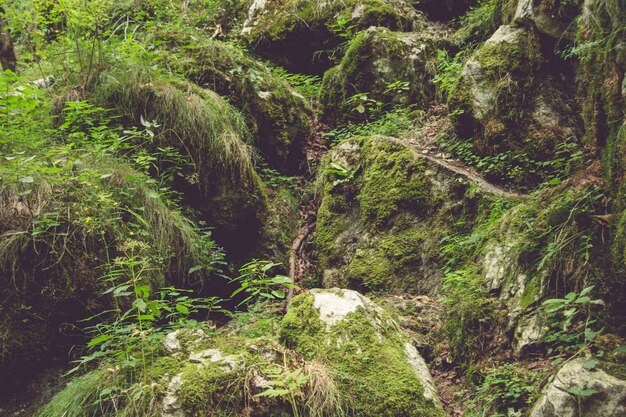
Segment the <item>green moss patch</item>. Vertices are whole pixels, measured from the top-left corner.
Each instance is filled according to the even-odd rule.
[[[443,145],[446,150],[485,173],[490,180],[506,183],[517,188],[531,188],[544,181],[569,175],[583,163],[583,155],[578,139],[580,135],[580,123],[575,103],[569,95],[567,86],[554,77],[543,64],[544,58],[542,54],[538,35],[533,30],[512,26],[501,26],[492,37],[476,51],[465,65],[462,75],[449,97],[449,105],[459,142],[443,140]]]
[[[314,295],[306,294],[293,299],[288,312],[283,321],[281,335],[286,344],[308,357],[315,357],[324,361],[337,373],[342,391],[349,393],[348,397],[354,399],[350,406],[355,415],[374,416],[441,416],[442,412],[435,403],[425,398],[423,384],[408,363],[405,348],[406,341],[392,321],[382,310],[366,311],[361,307],[327,329],[325,324],[320,321],[317,310],[313,305]],[[374,326],[373,322],[381,323]]]
[[[416,154],[401,142],[390,138],[371,137],[355,139],[339,146],[327,159],[323,173],[324,191],[318,214],[316,237],[319,276],[322,286],[339,286],[353,288],[363,291],[421,293],[432,291],[438,286],[444,259],[440,256],[441,240],[458,224],[470,223],[476,215],[473,207],[482,197],[481,193],[472,195],[467,182]],[[350,170],[336,168],[349,147],[358,153],[357,160]],[[464,206],[452,204],[452,201],[464,201]]]

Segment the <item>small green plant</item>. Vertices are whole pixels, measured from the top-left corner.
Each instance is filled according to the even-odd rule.
[[[399,137],[416,125],[418,117],[417,112],[408,107],[400,107],[400,106],[381,115],[378,119],[365,123],[355,124],[357,123],[350,123],[346,125],[338,127],[324,134],[324,135],[332,144],[336,144],[354,137],[355,136],[360,136],[381,135]]]
[[[302,369],[291,370],[286,367],[275,366],[266,370],[265,373],[270,379],[267,384],[270,387],[255,396],[257,397],[286,398],[291,406],[294,417],[298,417],[302,415],[299,409],[298,402],[303,400],[304,394],[304,390],[305,386],[309,380],[309,376],[305,375]]]
[[[311,100],[318,98],[322,83],[321,77],[314,75],[291,73],[281,67],[267,63],[273,74],[287,82],[298,92],[308,99]]]
[[[436,65],[437,69],[437,74],[433,80],[433,81],[443,93],[444,98],[448,98],[454,90],[461,78],[463,66],[463,52],[457,53],[454,57],[450,57],[448,51],[442,50],[437,50],[437,61]]]
[[[465,15],[460,18],[460,28],[455,35],[461,43],[479,43],[487,39],[505,21],[507,16],[515,12],[516,0],[481,0],[477,5],[469,10]]]
[[[351,172],[346,169],[340,165],[334,162],[331,162],[328,167],[327,170],[328,173],[333,175],[338,178],[333,182],[333,187],[337,186],[341,184],[349,182],[353,179],[354,175],[354,171]]]
[[[273,188],[284,188],[288,189],[297,195],[299,189],[299,185],[298,178],[293,176],[287,176],[282,174],[278,171],[273,169],[266,166],[264,166],[260,169],[261,173],[261,176],[265,184]]]
[[[240,275],[229,282],[238,282],[240,287],[232,293],[231,297],[234,297],[243,292],[247,295],[238,305],[240,306],[255,301],[255,302],[280,299],[284,299],[286,296],[284,289],[292,288],[297,289],[298,287],[292,283],[289,277],[282,275],[269,276],[268,274],[271,269],[281,265],[270,261],[255,259],[242,266],[239,271]]]
[[[587,398],[589,398],[601,392],[587,386],[587,382],[585,382],[579,386],[574,386],[567,389],[568,393],[573,395],[576,399],[577,407],[578,411],[578,415],[582,416],[583,405],[583,401]]]
[[[101,361],[106,359],[113,360],[123,369],[141,369],[141,380],[145,381],[147,365],[146,348],[150,341],[163,337],[168,331],[181,326],[195,326],[196,322],[189,317],[201,311],[209,312],[218,311],[221,300],[217,297],[199,298],[191,297],[192,291],[166,287],[157,291],[153,290],[154,283],[161,281],[160,272],[156,265],[160,263],[159,259],[150,254],[148,245],[134,240],[128,240],[119,249],[123,255],[111,261],[109,272],[102,279],[110,287],[102,294],[111,297],[114,308],[89,318],[83,321],[99,320],[98,323],[88,329],[93,335],[87,346],[92,352],[77,361],[77,366],[70,370],[67,374],[75,372],[95,360]]]
[[[347,42],[355,35],[355,31],[356,25],[350,23],[352,19],[344,18],[338,18],[337,20],[329,25],[330,31]]]
[[[386,87],[384,94],[401,94],[406,92],[409,91],[410,87],[409,82],[401,81],[394,81],[396,82],[389,83]]]
[[[533,373],[520,368],[514,364],[507,364],[490,369],[487,373],[482,383],[477,391],[477,397],[473,404],[471,404],[471,408],[479,408],[483,415],[488,415],[492,417],[510,417],[519,416],[538,398],[537,389],[537,376]]]
[[[589,295],[595,286],[589,286],[578,292],[570,292],[563,298],[547,299],[543,304],[548,320],[548,329],[543,338],[548,345],[549,353],[561,356],[566,355],[577,355],[583,352],[587,352],[601,330],[593,328],[596,320],[592,318],[594,307],[605,305],[601,299],[592,299]]]
[[[358,93],[346,99],[345,104],[349,106],[353,112],[359,113],[365,117],[366,121],[373,119],[381,115],[384,103],[381,102],[370,97],[369,93]]]

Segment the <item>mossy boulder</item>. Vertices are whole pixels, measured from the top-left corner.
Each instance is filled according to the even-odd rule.
[[[332,68],[325,73],[320,94],[321,110],[321,119],[331,125],[352,120],[356,121],[368,118],[374,113],[396,105],[407,105],[414,104],[424,107],[434,100],[435,90],[432,80],[435,74],[436,51],[445,45],[445,32],[424,29],[423,31],[410,33],[394,32],[384,28],[372,27],[357,34],[350,42],[345,55],[338,66]],[[362,94],[362,99],[350,99]]]
[[[555,161],[564,156],[568,157],[578,149],[581,130],[575,103],[568,94],[567,85],[558,81],[559,76],[546,67],[538,36],[533,29],[504,25],[471,56],[464,66],[461,77],[449,100],[449,106],[459,138],[472,142],[472,150],[478,157],[491,158],[498,156],[497,167],[487,174],[492,180],[503,181],[518,187],[529,187],[548,178],[560,169]]]
[[[281,373],[302,372],[300,356],[270,338],[245,339],[235,335],[219,334],[198,329],[182,328],[167,335],[162,346],[152,342],[149,347],[150,354],[143,377],[142,387],[149,383],[149,390],[139,388],[132,374],[112,367],[103,366],[72,382],[39,411],[37,417],[57,417],[59,410],[68,414],[77,416],[97,414],[104,416],[132,415],[171,417],[200,417],[209,415],[219,417],[244,415],[254,417],[282,417],[291,415],[291,408],[286,395],[262,396],[256,395],[273,388],[273,381],[280,380]],[[119,387],[139,391],[134,400],[119,401],[101,393]],[[76,382],[97,378],[98,382],[94,387],[77,387]],[[307,376],[317,376],[316,371],[311,371]],[[305,390],[309,386],[296,388]]]
[[[251,5],[242,33],[254,50],[261,55],[294,72],[318,74],[329,68],[336,48],[345,40],[344,35],[373,26],[381,26],[397,31],[410,31],[419,28],[421,20],[410,4],[403,0],[334,0],[322,2],[314,0],[257,0]]]
[[[308,101],[284,80],[273,73],[271,69],[260,61],[254,59],[240,47],[234,44],[208,39],[199,33],[194,34],[170,29],[166,31],[159,31],[153,34],[153,39],[162,49],[160,53],[168,64],[183,72],[188,79],[227,98],[243,115],[253,139],[253,144],[259,151],[260,156],[271,166],[283,172],[295,172],[304,161],[303,147],[311,131],[312,110]]]
[[[346,141],[334,149],[326,159],[323,172],[323,193],[317,221],[316,244],[320,284],[325,287],[341,286],[362,291],[430,293],[440,284],[441,268],[445,261],[440,253],[440,240],[448,234],[457,221],[470,222],[475,215],[474,210],[480,200],[488,195],[464,177],[413,150],[401,140],[382,137],[368,137]]]
[[[101,81],[95,88],[93,94],[99,101],[114,109],[132,123],[140,124],[142,119],[157,122],[159,126],[155,128],[155,140],[145,146],[169,146],[178,150],[181,161],[185,161],[182,173],[174,179],[174,188],[183,194],[183,203],[197,211],[202,219],[215,229],[214,235],[218,242],[225,247],[233,258],[248,257],[252,249],[259,239],[268,215],[268,202],[265,187],[256,171],[253,146],[243,116],[223,98],[213,91],[201,88],[196,85],[136,67],[133,71],[120,71],[112,70],[101,75]]]
[[[401,332],[397,323],[383,310],[371,301],[355,291],[331,289],[327,290],[312,290],[293,299],[281,326],[281,337],[287,346],[302,354],[305,358],[318,360],[328,364],[337,376],[337,382],[342,392],[354,400],[351,406],[354,415],[371,416],[444,416],[435,387],[425,363],[417,351]]]
[[[134,370],[121,368],[105,361],[91,372],[74,380],[38,412],[37,417],[57,417],[60,411],[72,415],[90,415],[97,411],[101,416],[135,415],[170,417],[232,416],[236,415],[283,417],[298,414],[304,416],[399,416],[442,417],[443,413],[434,384],[424,361],[390,315],[357,292],[340,290],[315,290],[294,298],[286,315],[282,318],[275,314],[263,317],[279,326],[258,325],[261,335],[250,336],[250,323],[241,329],[236,321],[218,330],[206,327],[180,328],[165,334],[157,334],[147,340],[144,350],[146,360],[140,383]],[[111,396],[106,393],[121,389],[137,393],[134,398]],[[141,355],[130,351],[130,356]]]
[[[576,26],[573,21],[580,13],[583,0],[552,1],[534,0],[521,0],[517,3],[517,7],[514,18],[516,22],[523,23],[531,23],[541,33],[549,36],[555,39],[566,38],[573,39],[576,33]]]
[[[182,329],[167,335],[165,342],[169,356],[161,358],[155,365],[167,359],[178,363],[178,367],[173,367],[166,373],[160,371],[155,374],[164,388],[161,403],[163,417],[198,417],[207,415],[222,416],[238,415],[263,416],[288,416],[290,407],[287,401],[279,396],[255,397],[259,393],[271,388],[271,382],[277,377],[272,374],[278,371],[288,372],[291,367],[298,367],[298,355],[269,338],[246,339],[235,336],[221,335],[217,338],[208,336],[200,330]]]

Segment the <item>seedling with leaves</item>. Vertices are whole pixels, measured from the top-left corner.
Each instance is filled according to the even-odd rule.
[[[268,276],[269,271],[280,264],[269,261],[255,259],[241,267],[239,271],[240,275],[229,282],[238,282],[240,286],[232,293],[231,298],[243,292],[248,295],[237,305],[240,306],[255,301],[263,301],[280,299],[284,299],[286,296],[284,289],[292,288],[297,289],[298,287],[292,283],[289,277],[282,275]]]
[[[146,380],[146,369],[147,365],[146,348],[150,341],[162,337],[174,328],[197,324],[189,317],[201,311],[211,312],[219,310],[220,299],[216,297],[200,298],[192,297],[192,291],[166,287],[154,292],[152,283],[159,281],[157,264],[159,260],[150,254],[147,245],[134,240],[128,240],[120,249],[123,255],[113,260],[109,272],[102,278],[110,287],[102,294],[111,298],[115,308],[86,319],[85,321],[99,320],[101,321],[88,329],[94,335],[87,345],[91,352],[77,361],[77,366],[67,373],[72,373],[95,360],[111,359],[123,368],[135,369],[140,367],[142,381]],[[101,319],[108,315],[112,317],[108,320]]]
[[[294,417],[301,416],[298,405],[298,399],[304,396],[303,392],[303,388],[310,378],[300,369],[291,370],[286,367],[281,367],[277,366],[268,369],[265,374],[271,379],[267,384],[268,388],[255,396],[257,397],[286,398],[291,406]]]
[[[368,93],[357,93],[346,100],[345,104],[349,106],[353,112],[359,113],[364,116],[366,120],[377,117],[382,113],[383,103],[370,97]]]
[[[592,317],[592,311],[595,306],[601,306],[605,303],[600,299],[592,299],[589,295],[595,286],[588,286],[579,293],[573,292],[568,293],[564,298],[548,299],[542,304],[548,317],[548,330],[544,335],[544,340],[549,346],[549,353],[554,353],[560,355],[571,353],[577,355],[587,350],[602,330],[594,330],[593,325],[597,322]]]

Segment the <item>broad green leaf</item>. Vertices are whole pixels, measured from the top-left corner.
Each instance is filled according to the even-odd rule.
[[[190,274],[194,273],[203,269],[205,267],[202,265],[197,265],[191,268],[190,268],[188,273]]]
[[[132,305],[136,308],[141,312],[145,312],[147,307],[147,305],[145,301],[143,299],[139,298],[134,301]]]
[[[591,341],[595,340],[597,333],[588,328],[586,328],[585,331],[585,340],[587,341]]]
[[[273,290],[272,293],[276,298],[282,299],[286,296],[284,292],[280,290]]]
[[[183,304],[177,304],[176,306],[176,310],[181,313],[185,314],[189,314],[189,310],[188,307]]]
[[[107,334],[102,334],[90,340],[87,345],[89,347],[93,347],[98,345],[112,338],[112,336]]]
[[[598,361],[594,359],[588,359],[590,360],[586,360],[583,364],[584,369],[588,370],[592,370],[595,369],[598,363]]]
[[[620,346],[614,350],[612,351],[614,352],[611,353],[616,354],[626,353],[626,345],[621,345],[623,346]]]
[[[585,288],[580,292],[579,297],[587,296],[585,295],[589,294],[594,288],[594,286],[590,286]]]

